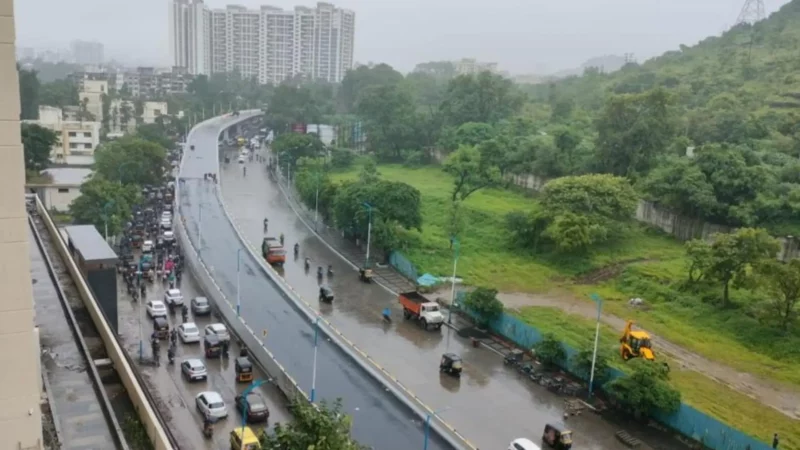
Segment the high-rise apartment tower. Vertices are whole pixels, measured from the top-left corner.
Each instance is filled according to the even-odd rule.
[[[347,70],[352,69],[355,25],[355,15],[352,11],[340,9],[329,3],[319,3],[313,8],[299,6],[290,11],[271,6],[263,6],[258,10],[230,4],[226,8],[210,10],[199,0],[172,0],[170,7],[170,46],[174,66],[185,67],[193,74],[227,73],[237,72],[246,77],[255,77],[262,83],[278,83],[291,77],[300,76],[310,79],[340,82]]]

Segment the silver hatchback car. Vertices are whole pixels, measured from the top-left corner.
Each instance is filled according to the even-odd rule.
[[[211,306],[208,299],[205,297],[194,297],[191,301],[191,307],[193,315],[207,315],[211,313]]]

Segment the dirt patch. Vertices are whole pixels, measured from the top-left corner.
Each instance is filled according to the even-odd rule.
[[[626,260],[617,262],[577,276],[574,282],[581,285],[596,284],[618,277],[624,269],[632,263],[653,261],[652,259],[638,258],[636,259]]]

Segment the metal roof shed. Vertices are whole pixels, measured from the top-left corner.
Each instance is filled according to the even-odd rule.
[[[69,249],[79,266],[86,271],[105,268],[116,265],[118,259],[117,255],[107,243],[93,225],[76,225],[65,227]]]

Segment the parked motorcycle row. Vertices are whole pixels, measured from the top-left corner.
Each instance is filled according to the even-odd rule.
[[[561,376],[549,374],[542,370],[539,363],[533,361],[525,363],[524,358],[524,352],[518,349],[514,349],[505,356],[504,361],[505,365],[517,370],[521,374],[529,379],[553,392],[569,396],[575,396],[582,387],[581,385],[566,378]]]

